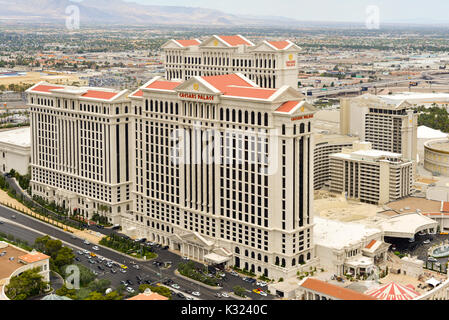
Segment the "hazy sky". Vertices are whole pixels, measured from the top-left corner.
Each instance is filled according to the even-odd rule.
[[[374,5],[378,6],[379,16],[381,22],[405,22],[432,23],[449,23],[449,0],[334,0],[124,0],[130,2],[136,2],[144,4],[181,6],[198,7],[217,9],[228,13],[278,16],[282,16],[294,18],[298,20],[325,21],[365,22],[367,15],[367,6]]]

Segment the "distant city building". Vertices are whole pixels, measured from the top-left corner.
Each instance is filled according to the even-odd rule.
[[[127,90],[119,91],[101,88],[86,88],[52,85],[45,83],[39,83],[27,90],[31,116],[31,139],[32,143],[31,166],[31,183],[32,193],[64,207],[89,219],[96,213],[107,216],[111,224],[120,223],[120,215],[131,209],[131,175],[133,159],[130,155],[129,135],[130,131],[130,102],[127,98]]]
[[[413,161],[408,161],[403,159],[401,154],[378,150],[372,150],[371,143],[365,142],[355,142],[353,149],[343,149],[341,153],[334,154],[330,155],[330,167],[331,177],[330,190],[334,192],[345,193],[348,198],[357,199],[363,202],[374,204],[382,204],[402,198],[410,195],[413,189]]]
[[[412,109],[411,104],[406,101],[397,102],[369,94],[358,97],[341,99],[340,128],[341,134],[351,134],[359,136],[361,141],[371,142],[373,149],[403,154],[404,159],[417,161],[417,130],[418,116],[416,112]]]
[[[3,131],[0,131],[0,171],[5,173],[13,169],[22,175],[27,174],[30,163],[31,151],[31,142],[30,127]]]
[[[187,80],[194,76],[210,76],[237,73],[241,73],[261,87],[268,88],[280,88],[286,84],[296,89],[298,85],[298,73],[297,56],[300,48],[289,40],[277,41],[263,41],[257,45],[240,35],[225,36],[214,35],[202,42],[198,39],[180,40],[171,40],[162,46],[165,56],[166,80],[176,79]]]
[[[314,181],[314,190],[320,189],[325,186],[329,184],[330,178],[330,169],[329,156],[332,154],[341,152],[343,148],[347,148],[352,146],[354,142],[359,139],[356,137],[347,136],[331,134],[315,134],[314,141],[315,141],[314,154],[314,171],[313,175]]]
[[[134,192],[135,202],[132,214],[122,216],[123,232],[167,245],[172,249],[197,260],[214,264],[231,265],[276,279],[295,275],[297,270],[314,259],[312,238],[313,160],[312,126],[314,110],[297,90],[286,86],[279,89],[263,89],[241,74],[216,76],[195,76],[182,83],[154,78],[129,96],[132,100],[134,149],[132,157],[135,161]],[[213,159],[204,159],[205,155],[213,155]],[[173,158],[173,150],[180,154]]]

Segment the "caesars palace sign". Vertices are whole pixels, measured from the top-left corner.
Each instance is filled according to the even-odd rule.
[[[216,97],[215,95],[211,95],[199,93],[189,92],[179,92],[178,94],[178,98],[185,100],[205,101],[206,102],[214,102]],[[193,90],[198,91],[199,89],[199,85],[200,84],[196,83],[193,86]]]

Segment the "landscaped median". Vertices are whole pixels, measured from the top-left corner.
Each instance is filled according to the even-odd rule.
[[[151,248],[149,248],[138,242],[136,242],[131,239],[126,239],[114,233],[104,237],[100,240],[99,244],[125,254],[129,255],[134,258],[150,260],[156,258],[157,254],[153,252]]]
[[[192,261],[191,261],[184,263],[180,263],[178,266],[177,272],[181,275],[194,281],[203,285],[208,286],[214,289],[221,289],[218,285],[218,278],[212,277],[210,277],[206,275],[202,272],[198,271],[195,265]],[[203,271],[207,273],[207,268]]]

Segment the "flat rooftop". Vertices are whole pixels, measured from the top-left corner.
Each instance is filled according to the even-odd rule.
[[[412,213],[419,209],[423,213],[440,212],[441,208],[441,201],[430,200],[423,198],[412,197],[408,197],[400,200],[388,203],[385,206],[398,212],[403,213]]]
[[[0,131],[0,143],[5,143],[13,145],[15,145],[23,147],[31,147],[31,138],[30,127],[25,127],[27,128],[13,129],[15,130]]]
[[[441,141],[431,141],[426,144],[431,148],[437,149],[437,150],[449,152],[449,140],[445,140]]]
[[[7,247],[3,248],[0,247],[0,253],[6,251],[5,255],[0,257],[0,279],[9,278],[12,273],[16,270],[25,265],[19,262],[19,257],[27,253],[26,251],[15,248],[8,245]],[[9,259],[12,257],[15,259],[11,261]],[[0,241],[0,245],[4,243]]]
[[[314,242],[315,244],[336,249],[341,249],[346,246],[360,243],[365,238],[377,234],[381,234],[381,230],[377,228],[369,227],[359,223],[350,223],[316,217],[314,219],[315,226],[314,229]]]

